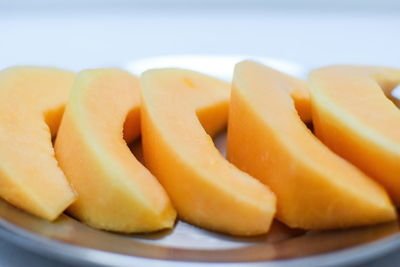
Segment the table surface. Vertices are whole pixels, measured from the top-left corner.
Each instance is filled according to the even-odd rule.
[[[97,67],[112,66],[123,67],[136,59],[145,57],[176,54],[249,54],[287,60],[313,66],[332,64],[357,64],[384,65],[400,67],[400,19],[398,6],[393,9],[368,10],[318,9],[267,8],[269,6],[234,8],[162,8],[125,6],[98,9],[90,5],[81,8],[71,6],[44,8],[22,8],[18,6],[8,9],[0,8],[0,68],[12,65],[46,65],[62,67],[74,70]],[[41,266],[70,266],[31,254],[0,239],[0,266]],[[400,253],[395,252],[380,259],[368,263],[363,266],[400,266]]]

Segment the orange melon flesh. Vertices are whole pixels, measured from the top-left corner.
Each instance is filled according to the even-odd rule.
[[[378,223],[396,219],[396,213],[385,191],[376,183],[359,170],[332,152],[319,141],[304,124],[297,113],[293,101],[286,89],[295,86],[291,80],[281,75],[276,75],[276,71],[257,63],[249,61],[244,61],[236,65],[233,79],[227,139],[228,159],[242,170],[247,172],[269,186],[277,197],[277,218],[291,227],[314,230],[321,229],[341,228]]]
[[[0,196],[12,204],[28,212],[48,220],[53,220],[69,206],[75,199],[75,194],[68,183],[54,156],[54,152],[52,144],[52,138],[56,133],[64,106],[67,101],[74,77],[73,73],[58,69],[39,67],[13,67],[0,72]]]
[[[379,67],[343,66],[330,66],[313,71],[310,75],[313,109],[313,122],[317,136],[332,150],[357,166],[384,186],[396,204],[400,206],[400,110],[386,96],[396,84],[400,83],[400,70],[396,69]]]
[[[311,114],[311,107],[310,96],[308,86],[308,84],[304,81],[278,71],[271,68],[269,68],[270,74],[275,76],[279,79],[287,81],[287,84],[280,89],[282,89],[289,93],[289,94],[293,100],[296,109],[298,114],[302,120],[302,121],[306,123],[310,123],[312,115]]]
[[[182,69],[160,69],[147,71],[141,76],[142,102],[141,118],[142,126],[142,139],[144,158],[147,166],[156,176],[167,191],[173,202],[181,219],[193,224],[216,231],[237,235],[254,235],[267,232],[269,228],[275,212],[275,196],[263,185],[255,179],[231,165],[220,153],[216,148],[210,136],[223,129],[226,124],[228,112],[229,84],[202,74]]]
[[[134,139],[139,133],[138,129],[127,129],[130,127],[139,128],[140,93],[138,79],[122,70],[114,69],[98,69],[96,70],[85,70],[78,74],[60,127],[55,146],[56,155],[62,168],[78,194],[78,199],[68,210],[73,216],[95,228],[120,232],[148,232],[173,227],[176,217],[176,213],[165,191],[154,177],[132,154],[123,137],[124,124],[128,139]]]

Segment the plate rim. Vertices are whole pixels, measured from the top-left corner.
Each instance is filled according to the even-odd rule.
[[[329,266],[352,265],[362,263],[382,256],[400,248],[400,233],[396,233],[392,235],[360,245],[330,252],[296,258],[266,261],[248,262],[208,262],[156,259],[124,254],[71,244],[32,232],[28,230],[15,225],[3,218],[0,218],[0,237],[5,240],[36,255],[40,255],[49,258],[65,263],[82,264],[94,266],[149,266],[160,267],[169,266],[173,263],[176,266],[197,266],[207,264],[207,266],[250,266],[254,267],[258,266],[291,267]]]

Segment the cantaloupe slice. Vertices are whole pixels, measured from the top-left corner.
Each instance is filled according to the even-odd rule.
[[[400,206],[400,110],[386,96],[396,84],[400,83],[400,70],[396,69],[380,67],[332,66],[319,69],[311,72],[310,77],[312,92],[313,113],[315,117],[313,120],[316,134],[328,147],[357,166],[384,186],[396,204]]]
[[[269,68],[270,73],[278,79],[284,80],[288,83],[280,89],[282,89],[289,93],[289,94],[293,100],[296,109],[298,114],[302,120],[302,121],[306,123],[310,123],[312,115],[311,112],[311,103],[308,85],[305,81],[299,79],[283,73],[279,71]]]
[[[326,147],[314,136],[300,119],[287,89],[297,85],[283,75],[276,75],[276,71],[257,63],[249,61],[245,61],[236,65],[233,80],[228,129],[228,159],[241,169],[249,173],[270,187],[277,197],[277,218],[291,227],[295,227],[307,229],[324,229],[348,227],[378,223],[395,219],[396,213],[385,191],[375,182],[359,170],[332,152]]]
[[[193,224],[216,231],[238,235],[253,235],[267,232],[269,228],[275,212],[275,196],[263,185],[255,179],[231,165],[220,153],[215,147],[211,138],[208,134],[213,135],[225,127],[227,119],[229,92],[229,84],[202,74],[182,69],[161,69],[147,71],[141,76],[142,102],[141,118],[142,126],[142,140],[144,157],[146,164],[159,180],[167,191],[173,202],[181,219]]]
[[[138,135],[140,98],[139,83],[137,78],[121,70],[115,69],[98,69],[96,70],[85,70],[78,74],[60,127],[55,146],[56,155],[62,168],[78,194],[78,200],[68,209],[71,214],[89,225],[96,228],[121,232],[148,232],[172,227],[176,217],[176,213],[166,193],[157,180],[132,154],[123,138],[123,129],[127,138],[131,140]]]
[[[61,118],[64,106],[67,101],[74,77],[73,73],[53,68],[35,67],[13,67],[0,72],[0,196],[12,204],[40,217],[50,220],[54,219],[75,200],[75,195],[68,183],[55,158],[52,143],[52,137],[56,134],[59,122]]]

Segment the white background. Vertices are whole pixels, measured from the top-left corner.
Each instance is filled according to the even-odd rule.
[[[144,3],[160,2],[159,7],[144,6],[129,4],[121,0],[107,6],[103,0],[97,5],[90,1],[80,9],[78,5],[21,5],[21,1],[12,2],[11,8],[6,8],[0,0],[0,67],[18,64],[38,64],[51,65],[75,69],[113,65],[120,66],[132,60],[143,57],[170,54],[206,53],[223,54],[251,54],[295,61],[299,63],[316,65],[337,63],[380,64],[400,67],[400,4],[395,4],[390,8],[381,8],[373,1],[366,1],[370,5],[347,8],[348,4],[341,8],[334,5],[306,5],[294,8],[289,5],[262,5],[256,1],[249,1],[253,5],[231,4],[224,8],[222,4],[212,8],[195,1],[193,7],[189,4],[181,5],[175,3],[171,6],[166,5],[166,1],[152,1]],[[287,4],[298,1],[282,1]]]

